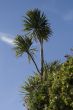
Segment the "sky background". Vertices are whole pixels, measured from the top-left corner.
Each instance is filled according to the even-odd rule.
[[[65,60],[64,55],[70,53],[71,55],[70,48],[72,48],[73,46],[73,0],[18,0],[0,0],[0,110],[26,110],[23,106],[22,96],[20,92],[20,88],[23,83],[29,76],[34,74],[35,68],[32,63],[30,64],[29,65],[26,55],[20,58],[16,58],[15,53],[13,50],[13,46],[12,39],[14,39],[17,34],[22,34],[23,32],[23,21],[22,23],[23,17],[27,11],[28,10],[36,8],[38,8],[42,11],[44,11],[51,25],[52,31],[53,29],[53,34],[47,44],[46,42],[44,47],[45,51],[45,59],[48,62],[58,59],[63,62]],[[36,61],[39,62],[39,57],[36,57]]]

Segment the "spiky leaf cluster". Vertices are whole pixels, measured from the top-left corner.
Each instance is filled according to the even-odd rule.
[[[32,44],[32,40],[28,37],[24,36],[26,37],[19,35],[18,34],[14,41],[15,46],[14,50],[15,49],[17,57],[18,56],[24,55],[23,54],[24,52],[28,53],[30,50],[30,48]]]
[[[49,38],[52,32],[50,27],[50,23],[49,25],[47,18],[46,20],[46,17],[44,13],[41,13],[41,11],[37,9],[33,9],[35,10],[31,10],[26,13],[26,17],[24,17],[24,31],[26,31],[30,33],[31,35],[35,37],[35,39],[39,38],[38,39],[41,43],[41,39],[46,40],[48,40],[48,36]]]

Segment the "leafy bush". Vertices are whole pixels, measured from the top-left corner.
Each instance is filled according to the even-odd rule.
[[[22,92],[25,94],[24,99],[25,106],[26,104],[28,109],[29,107],[29,110],[73,110],[73,57],[69,57],[65,62],[61,64],[58,62],[56,62],[56,61],[48,65],[46,63],[44,66],[44,72],[43,79],[41,82],[39,74],[35,74],[34,77],[30,77],[26,83],[22,87]],[[46,76],[48,77],[45,77]]]
[[[66,61],[64,63],[60,64],[60,63],[56,61],[48,65],[49,64],[45,64],[44,66],[44,70],[43,79],[41,82],[39,74],[35,74],[34,77],[30,77],[26,83],[22,87],[22,91],[24,94],[24,102],[28,109],[31,110],[73,110],[73,57],[68,57]]]
[[[60,71],[57,71],[57,73],[52,72],[54,73],[50,76],[49,74],[49,80],[51,85],[49,90],[50,92],[49,91],[50,99],[49,110],[73,110],[73,57],[69,57],[65,63],[61,64],[61,66]]]

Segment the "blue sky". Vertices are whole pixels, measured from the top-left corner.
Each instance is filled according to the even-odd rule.
[[[44,11],[51,24],[52,29],[53,31],[53,35],[46,45],[44,46],[45,50],[45,60],[47,60],[47,62],[54,61],[52,60],[58,59],[62,61],[64,61],[65,60],[64,55],[70,53],[71,53],[69,49],[73,47],[73,0],[18,0],[0,0],[0,110],[27,110],[23,107],[22,96],[20,92],[20,88],[23,83],[27,78],[30,74],[31,76],[35,70],[33,65],[31,62],[31,66],[28,62],[26,55],[20,58],[16,58],[15,54],[12,48],[13,48],[13,44],[12,42],[16,35],[19,34],[23,33],[22,31],[23,27],[22,23],[23,17],[21,16],[25,15],[26,11],[31,9],[38,8],[42,11]],[[37,57],[36,59],[37,63],[39,61],[39,57]]]

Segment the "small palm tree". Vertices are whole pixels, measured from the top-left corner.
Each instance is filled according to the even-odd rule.
[[[35,49],[33,48],[31,48],[32,43],[32,39],[26,36],[25,37],[20,35],[17,35],[14,41],[15,47],[16,48],[14,48],[16,52],[16,56],[20,56],[24,54],[25,53],[27,53],[28,57],[28,58],[32,60],[38,72],[40,73],[37,65],[35,61],[33,56]]]
[[[52,32],[50,26],[51,25],[47,22],[49,21],[47,20],[45,15],[43,14],[45,13],[41,13],[41,11],[37,9],[33,9],[35,10],[31,10],[27,12],[25,17],[24,18],[24,22],[23,20],[24,24],[24,31],[28,32],[28,34],[29,34],[34,38],[36,39],[34,40],[38,40],[40,42],[41,50],[41,77],[43,74],[43,66],[44,62],[43,47],[43,42],[48,40],[48,37],[49,39]]]

